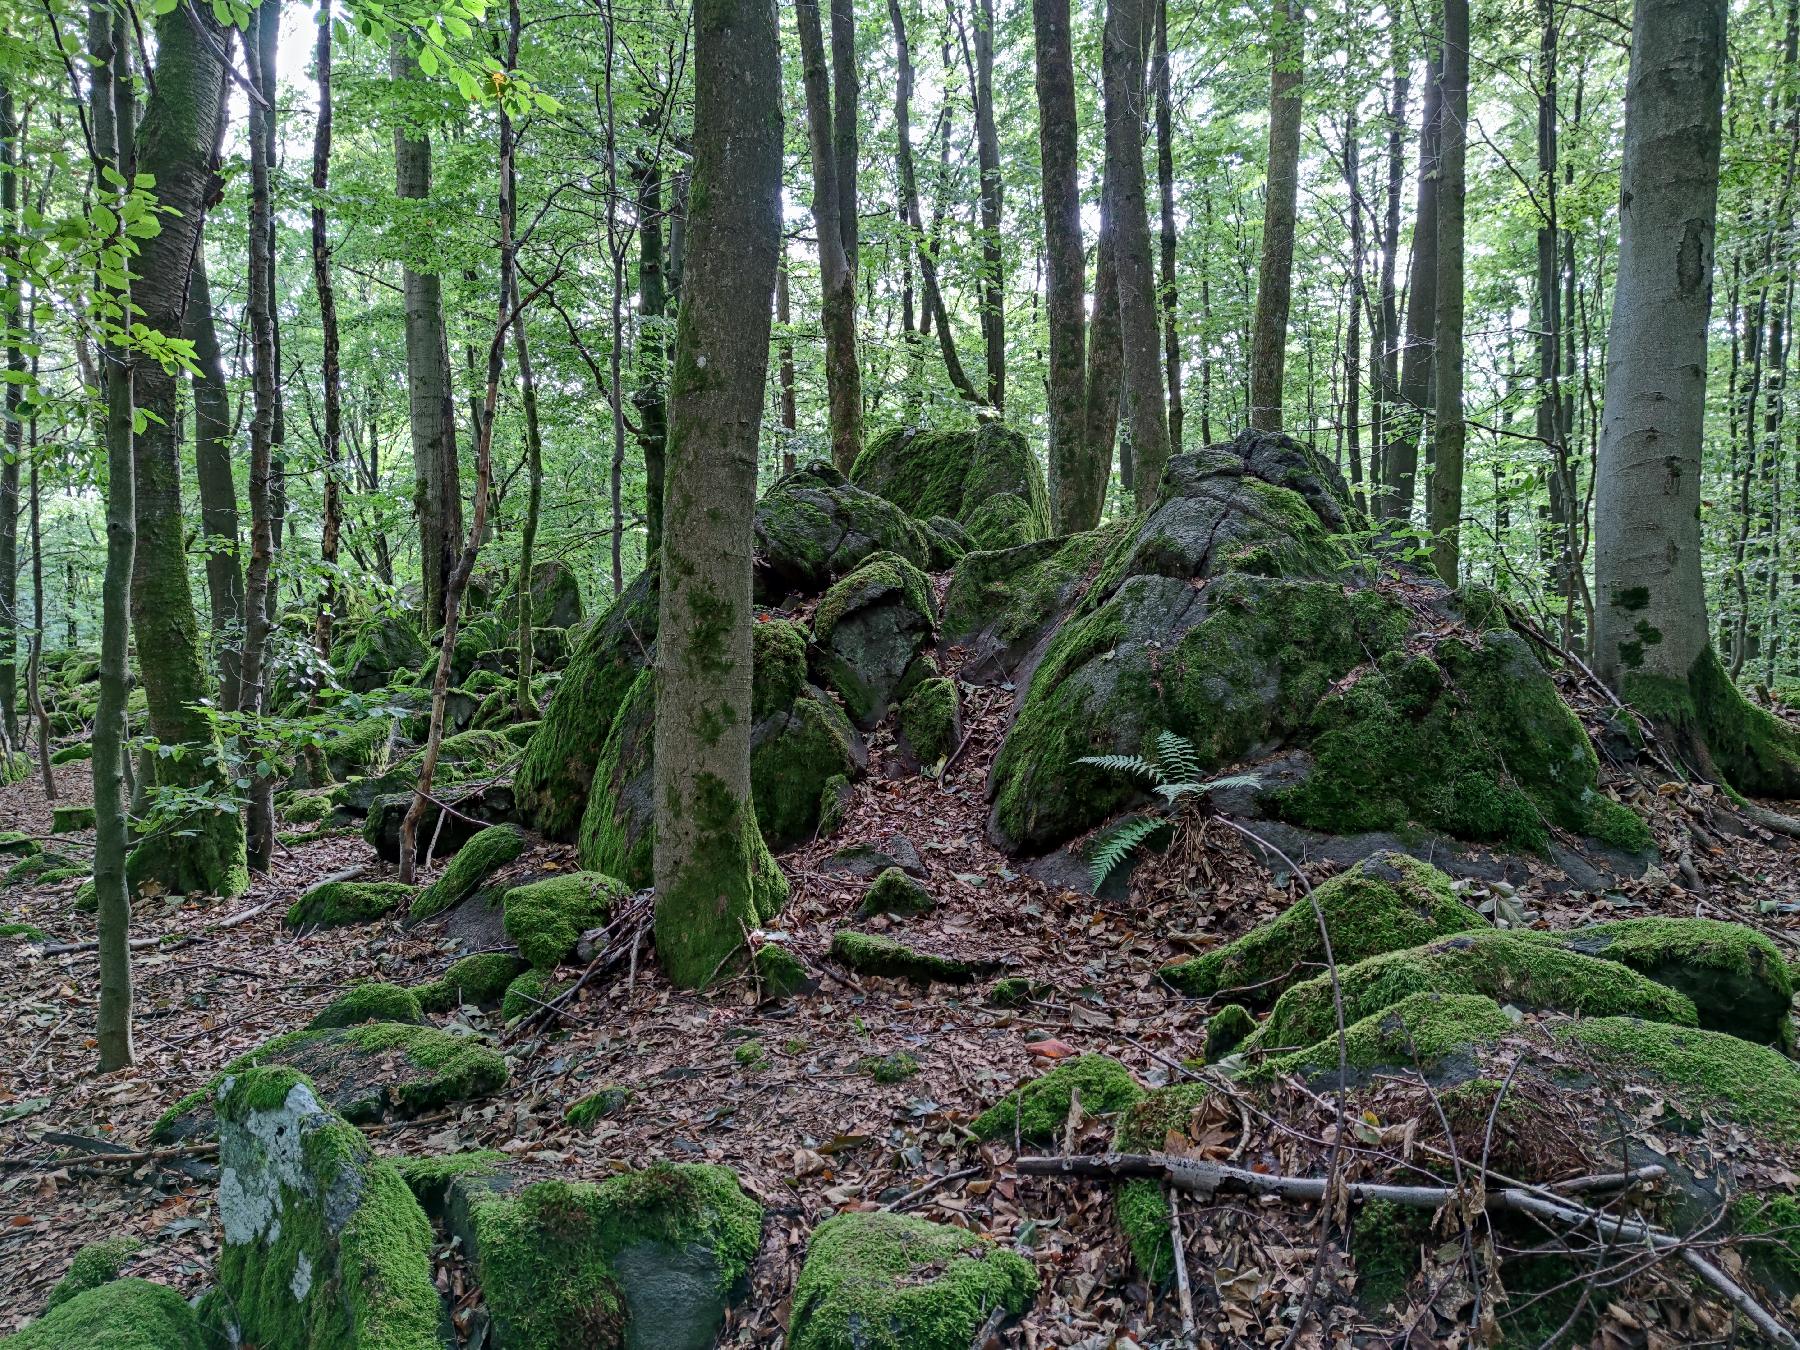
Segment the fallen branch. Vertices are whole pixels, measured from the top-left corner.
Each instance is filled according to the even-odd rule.
[[[1172,1187],[1167,1193],[1172,1252],[1177,1285],[1178,1303],[1182,1324],[1183,1345],[1188,1350],[1193,1350],[1197,1342],[1197,1333],[1190,1280],[1187,1265],[1186,1248],[1176,1191]]]
[[[199,942],[214,934],[238,926],[259,915],[278,903],[278,898],[272,898],[261,904],[207,927],[199,932],[182,934],[167,934],[155,937],[131,939],[128,944],[130,950],[139,950],[156,947],[172,950]],[[44,956],[54,956],[96,952],[100,943],[96,939],[72,943],[49,944],[37,950]]]
[[[894,1212],[902,1211],[921,1198],[950,1183],[976,1175],[987,1169],[981,1166],[972,1166],[934,1178],[897,1199],[883,1206],[883,1211]]]

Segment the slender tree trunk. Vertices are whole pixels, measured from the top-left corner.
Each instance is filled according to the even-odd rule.
[[[665,629],[657,648],[654,747],[656,947],[674,982],[690,988],[708,985],[731,961],[748,929],[773,916],[785,901],[786,884],[760,837],[750,789],[752,517],[772,292],[777,268],[782,145],[779,39],[771,5],[719,0],[696,32],[694,142],[695,173],[708,191],[694,201],[688,284],[709,303],[681,305],[671,390],[670,485],[660,600]]]
[[[1353,498],[1359,508],[1366,507],[1361,441],[1360,377],[1362,356],[1361,321],[1367,298],[1365,280],[1366,247],[1359,165],[1358,122],[1353,106],[1346,114],[1343,167],[1350,198],[1351,269],[1343,360],[1345,391],[1343,422]]]
[[[1200,252],[1201,352],[1200,367],[1200,429],[1202,445],[1212,445],[1213,363],[1212,350],[1213,328],[1212,290],[1209,258],[1213,224],[1213,205],[1210,189],[1202,185],[1203,238],[1205,242]]]
[[[415,505],[419,522],[425,629],[429,632],[445,619],[444,591],[461,531],[460,475],[456,444],[455,386],[450,372],[440,279],[435,270],[421,270],[407,264],[402,271],[411,428],[415,471]],[[396,194],[404,201],[427,201],[431,194],[431,144],[427,134],[412,135],[403,124],[395,129]],[[392,79],[400,82],[418,79],[417,65],[403,36],[394,39],[390,63]]]
[[[1103,181],[1101,219],[1095,252],[1094,310],[1089,328],[1083,434],[1087,449],[1081,466],[1084,476],[1082,490],[1096,505],[1095,524],[1104,505],[1113,461],[1121,397],[1122,363],[1118,277],[1116,265],[1115,211],[1108,200],[1109,186]],[[1122,484],[1129,492],[1132,488],[1129,458],[1121,448],[1120,463]]]
[[[193,345],[198,373],[191,380],[195,427],[195,459],[202,532],[205,543],[210,626],[219,674],[219,704],[227,712],[240,708],[245,602],[238,506],[232,461],[232,410],[215,323],[203,247],[196,250],[185,329]]]
[[[1438,227],[1434,458],[1430,497],[1430,527],[1433,533],[1433,559],[1440,578],[1453,587],[1458,583],[1466,426],[1463,407],[1465,154],[1469,69],[1469,0],[1443,0],[1444,47],[1443,110]]]
[[[133,422],[133,363],[122,347],[103,341],[99,358],[104,369],[107,551],[103,586],[99,694],[93,738],[92,768],[96,821],[94,876],[98,914],[99,996],[96,1034],[102,1073],[135,1063],[129,933],[131,906],[125,867],[128,846],[124,770],[126,750],[126,702],[129,686],[129,603],[135,545]],[[124,12],[115,6],[96,2],[88,12],[88,54],[93,63],[89,119],[96,156],[97,192],[110,194],[98,170],[110,166],[128,182],[136,172],[134,101],[128,71]],[[131,304],[129,285],[110,291],[110,298],[126,309]]]
[[[1301,0],[1272,0],[1270,14],[1271,106],[1263,239],[1251,357],[1251,426],[1266,430],[1281,430],[1283,422],[1283,391],[1297,198],[1304,29],[1304,11]]]
[[[520,537],[519,616],[517,635],[517,675],[515,703],[520,719],[534,719],[539,713],[532,689],[534,655],[533,624],[535,548],[540,519],[542,488],[542,443],[538,397],[530,356],[525,318],[520,305],[516,278],[512,288],[513,319],[512,330],[515,357],[519,370],[521,397],[525,423],[527,463],[527,504]],[[654,339],[640,344],[640,348],[655,344]],[[646,566],[656,556],[651,552],[646,559]]]
[[[1412,519],[1422,419],[1430,400],[1436,317],[1439,175],[1439,147],[1442,130],[1443,93],[1441,83],[1443,55],[1440,44],[1435,47],[1423,105],[1416,211],[1407,289],[1406,327],[1397,390],[1402,411],[1390,419],[1391,429],[1385,454],[1390,518],[1403,523]]]
[[[856,41],[854,0],[829,0],[831,83],[833,97],[832,142],[838,201],[837,217],[844,251],[853,282],[860,270],[858,179],[860,88]]]
[[[1147,0],[1109,0],[1103,50],[1103,74],[1106,114],[1106,174],[1109,184],[1118,289],[1124,416],[1134,464],[1136,500],[1142,510],[1155,500],[1169,452],[1163,387],[1155,277],[1152,265],[1143,170],[1144,79],[1146,58],[1154,22]]]
[[[630,239],[621,229],[618,216],[619,186],[617,121],[613,71],[617,34],[610,5],[605,12],[605,45],[603,62],[603,96],[605,123],[605,167],[607,190],[606,241],[611,271],[608,362],[612,449],[609,477],[611,520],[610,564],[613,597],[618,597],[625,589],[622,550],[624,528],[623,483],[626,446],[623,376],[625,262]]]
[[[830,87],[817,0],[795,0],[804,66],[804,78],[814,184],[813,205],[822,288],[821,320],[825,338],[827,387],[832,459],[839,469],[848,473],[862,446],[862,404],[860,360],[857,348],[854,262],[846,252]]]
[[[792,472],[796,467],[794,443],[797,426],[797,401],[794,347],[791,331],[791,317],[788,269],[784,239],[776,287],[776,321],[780,328],[778,344],[778,375],[780,424],[783,429],[783,472]]]
[[[973,42],[975,63],[974,106],[980,186],[979,196],[982,227],[982,265],[981,312],[986,361],[987,400],[996,410],[1004,408],[1005,376],[1004,248],[1002,235],[1003,181],[994,111],[993,80],[994,13],[992,0],[979,0],[975,17]]]
[[[1172,455],[1181,453],[1185,416],[1182,394],[1180,341],[1178,327],[1177,258],[1178,240],[1175,215],[1171,78],[1168,45],[1168,0],[1156,0],[1154,67],[1158,176],[1160,207],[1159,297],[1164,330],[1164,357],[1168,404],[1168,434]]]
[[[1068,0],[1034,0],[1033,6],[1046,248],[1048,351],[1049,492],[1053,530],[1060,536],[1097,525],[1103,504],[1104,479],[1096,486],[1086,461],[1092,449],[1083,434],[1086,322],[1085,306],[1086,260],[1082,236],[1077,120]]]
[[[639,424],[638,439],[644,456],[646,484],[646,567],[653,562],[661,550],[664,465],[667,435],[666,379],[668,342],[665,331],[668,300],[664,271],[664,214],[661,169],[653,154],[645,153],[637,167],[639,262],[638,272],[640,336],[637,349],[638,386],[634,398]]]
[[[39,766],[47,800],[54,801],[58,795],[50,758],[51,722],[41,694],[42,658],[47,626],[45,602],[41,524],[41,498],[39,477],[37,412],[34,408],[29,420],[28,454],[30,462],[29,536],[30,540],[34,630],[27,673],[28,703],[35,726]],[[35,386],[39,361],[34,354],[30,364],[30,372]],[[35,341],[34,323],[31,330]]]
[[[321,331],[323,404],[322,446],[325,460],[320,555],[324,577],[315,628],[315,643],[322,659],[329,659],[340,590],[335,576],[342,525],[341,463],[341,388],[337,313],[331,275],[325,196],[328,187],[332,134],[332,23],[329,0],[322,0],[315,45],[315,75],[318,85],[318,115],[315,127],[312,180],[315,198],[311,214],[311,252]]]
[[[1381,229],[1380,300],[1373,342],[1378,349],[1374,413],[1370,441],[1372,462],[1370,476],[1376,516],[1386,518],[1394,513],[1391,473],[1387,460],[1388,428],[1398,402],[1399,321],[1396,276],[1402,190],[1404,183],[1406,111],[1410,89],[1409,54],[1402,25],[1394,24],[1392,35],[1393,98],[1388,123],[1385,215]],[[1380,459],[1379,470],[1372,461]]]
[[[22,742],[17,714],[17,650],[19,637],[17,584],[18,568],[17,525],[19,518],[23,439],[20,405],[23,389],[19,381],[27,367],[20,337],[22,326],[21,281],[17,263],[19,176],[22,157],[20,130],[10,84],[0,82],[0,216],[4,217],[6,268],[4,307],[6,366],[12,377],[5,387],[4,454],[0,454],[0,753]]]

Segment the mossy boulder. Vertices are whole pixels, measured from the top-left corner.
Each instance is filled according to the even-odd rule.
[[[982,678],[1002,678],[1011,674],[1074,603],[1101,563],[1129,528],[1129,520],[1121,520],[1090,531],[998,550],[969,552],[955,564],[943,604],[942,635],[966,647],[965,669]]]
[[[1700,1027],[1786,1048],[1794,1043],[1790,1010],[1793,993],[1792,974],[1781,952],[1768,937],[1742,925],[1706,919],[1646,917],[1613,921],[1563,933],[1532,935],[1572,951],[1617,962],[1692,999]]]
[[[1341,968],[1384,953],[1418,946],[1440,936],[1489,928],[1486,919],[1457,900],[1448,877],[1433,866],[1404,854],[1391,852],[1374,855],[1315,888],[1312,898],[1302,897],[1282,914],[1223,947],[1163,969],[1164,978],[1183,992],[1200,998],[1235,990],[1250,1008],[1270,1007],[1289,984],[1308,978],[1326,962],[1313,902],[1323,915],[1335,960]]]
[[[198,1318],[181,1294],[170,1286],[139,1279],[108,1281],[57,1304],[45,1315],[14,1336],[0,1338],[5,1350],[169,1350],[208,1350],[209,1343]]]
[[[283,823],[290,825],[316,824],[326,819],[333,809],[329,795],[316,793],[301,793],[290,798],[279,806],[278,814]]]
[[[374,1022],[422,1024],[425,1020],[418,998],[411,990],[388,983],[372,981],[353,986],[337,997],[308,1022],[308,1029],[338,1028]]]
[[[442,1014],[462,1005],[490,1006],[498,1003],[513,980],[528,968],[528,964],[510,952],[491,951],[475,953],[455,961],[436,979],[413,987],[412,991],[422,1012]]]
[[[56,834],[72,833],[95,828],[95,808],[91,805],[53,806],[51,831]]]
[[[812,989],[817,984],[803,961],[786,948],[776,943],[765,943],[757,949],[753,957],[754,976],[764,1001],[778,1001]]]
[[[373,882],[344,880],[319,883],[306,891],[290,905],[285,919],[289,926],[297,928],[333,927],[376,921],[412,903],[418,891],[413,886],[397,882]]]
[[[812,462],[777,479],[758,503],[754,519],[755,583],[758,601],[774,605],[788,595],[815,596],[875,552],[893,552],[919,567],[930,566],[934,549],[932,534],[903,507],[854,484],[827,462]]]
[[[788,1343],[792,1350],[966,1350],[995,1309],[1016,1317],[1028,1307],[1037,1291],[1037,1276],[1029,1260],[974,1233],[908,1216],[876,1212],[849,1212],[827,1220],[815,1229],[808,1244],[807,1257],[794,1288]]]
[[[442,738],[433,777],[435,795],[444,795],[436,789],[479,779],[496,776],[515,755],[515,747],[503,736],[493,730],[461,730]],[[416,786],[426,753],[421,747],[380,772],[362,771],[330,791],[330,804],[353,814],[367,814],[380,797],[398,794],[407,795]]]
[[[332,662],[344,686],[363,694],[397,681],[395,677],[418,669],[429,654],[417,628],[408,620],[397,616],[385,615],[368,619],[351,631],[332,654]]]
[[[726,1310],[761,1246],[762,1207],[742,1191],[734,1174],[721,1166],[661,1164],[594,1183],[532,1179],[506,1170],[505,1163],[492,1153],[475,1155],[459,1168],[452,1159],[407,1171],[421,1201],[462,1244],[492,1323],[493,1343],[511,1350],[561,1350],[578,1345],[596,1350],[708,1350],[716,1343]]]
[[[858,913],[865,916],[880,914],[911,916],[929,913],[937,907],[928,890],[897,867],[889,867],[877,875],[865,895]]]
[[[892,429],[869,439],[849,472],[851,482],[879,495],[922,520],[939,515],[955,521],[978,550],[1004,548],[1042,538],[1047,531],[1049,514],[1046,490],[1038,463],[1022,433],[999,422],[983,421],[973,428],[952,430]]]
[[[502,1089],[509,1077],[506,1060],[479,1039],[412,1024],[375,1022],[354,1026],[294,1031],[280,1035],[226,1065],[204,1089],[178,1101],[154,1124],[151,1138],[161,1145],[210,1136],[214,1128],[213,1100],[223,1081],[253,1068],[277,1066],[305,1075],[320,1101],[353,1123],[424,1114],[452,1103],[482,1097]]]
[[[970,983],[991,967],[988,963],[967,961],[920,951],[885,936],[842,929],[833,935],[829,954],[848,968],[863,974],[908,979],[921,984],[936,982],[956,984]]]
[[[90,741],[83,740],[61,747],[52,753],[50,758],[52,765],[60,765],[91,760],[92,756],[92,745]]]
[[[1423,1068],[1436,1073],[1447,1060],[1472,1065],[1474,1051],[1516,1031],[1515,1022],[1492,999],[1480,994],[1442,994],[1426,992],[1412,994],[1345,1027],[1344,1062],[1353,1075],[1388,1067]],[[1308,1077],[1335,1077],[1341,1060],[1335,1027],[1330,1035],[1307,1048],[1269,1061],[1255,1075],[1293,1073]]]
[[[1204,1105],[1212,1089],[1201,1082],[1184,1082],[1152,1090],[1125,1109],[1114,1130],[1113,1150],[1133,1154],[1166,1152],[1170,1135],[1184,1136],[1194,1113]],[[1169,1279],[1172,1269],[1168,1204],[1160,1181],[1138,1179],[1124,1182],[1115,1193],[1115,1211],[1141,1273],[1154,1286]]]
[[[931,673],[927,653],[936,629],[936,608],[928,578],[916,567],[898,555],[880,552],[866,559],[857,569],[831,586],[817,609],[814,621],[814,640],[821,680],[839,694],[853,721],[864,730],[876,725],[914,685]]]
[[[86,1291],[118,1279],[126,1264],[146,1247],[144,1240],[135,1234],[123,1233],[87,1244],[76,1253],[64,1278],[53,1288],[46,1306],[52,1309]]]
[[[1255,1017],[1242,1004],[1226,1004],[1210,1017],[1206,1023],[1205,1060],[1206,1064],[1215,1064],[1237,1051],[1257,1029]]]
[[[44,851],[38,840],[32,836],[19,831],[0,831],[0,855],[21,858],[37,855]]]
[[[229,1076],[218,1088],[221,1178],[217,1207],[225,1239],[217,1267],[218,1295],[210,1302],[236,1342],[268,1347],[334,1346],[349,1350],[441,1350],[446,1319],[433,1279],[431,1225],[391,1162],[376,1155],[360,1131],[328,1109],[303,1073],[264,1067]]]
[[[1063,1062],[1046,1073],[1025,1082],[976,1117],[970,1128],[979,1139],[1009,1141],[1015,1137],[1035,1143],[1049,1142],[1060,1135],[1069,1114],[1072,1097],[1077,1094],[1085,1116],[1110,1115],[1128,1108],[1145,1095],[1125,1065],[1107,1055],[1085,1054]]]
[[[471,837],[492,825],[512,823],[518,819],[513,790],[508,782],[484,782],[437,787],[424,806],[414,836],[415,861],[424,862],[428,853],[439,858],[460,849]],[[402,826],[415,796],[412,789],[375,798],[363,826],[362,837],[385,863],[398,864]],[[441,800],[453,809],[447,811],[438,805]]]
[[[525,838],[520,830],[510,825],[496,825],[480,830],[460,846],[438,878],[419,892],[412,902],[408,916],[415,922],[444,912],[472,894],[494,873],[517,859],[524,850]]]
[[[578,575],[568,563],[555,559],[533,565],[530,589],[533,629],[567,629],[580,623],[583,617],[583,605]],[[507,592],[502,605],[502,616],[509,628],[516,628],[518,616],[518,592],[516,584]]]
[[[537,1010],[554,999],[568,987],[567,983],[557,983],[549,970],[528,968],[509,983],[502,994],[500,1011],[503,1021],[510,1023]]]
[[[549,970],[573,952],[583,932],[602,925],[616,903],[630,895],[630,888],[616,879],[598,872],[575,872],[546,878],[507,890],[502,900],[504,929],[509,939],[518,947],[520,956],[534,967]]]
[[[1477,994],[1527,1010],[1552,1010],[1583,1017],[1630,1016],[1687,1026],[1698,1024],[1694,1005],[1685,995],[1622,964],[1582,954],[1525,934],[1498,930],[1477,930],[1450,936],[1416,948],[1386,953],[1338,969],[1345,1023],[1356,1022],[1416,993]],[[1271,1049],[1308,1047],[1334,1033],[1336,1024],[1333,990],[1329,974],[1292,985],[1282,994],[1258,1036],[1257,1045]]]
[[[933,676],[921,680],[901,702],[898,722],[899,730],[916,759],[925,767],[942,763],[960,744],[963,733],[957,687],[953,678]]]
[[[634,1097],[631,1089],[616,1085],[608,1085],[586,1094],[569,1105],[564,1112],[566,1122],[579,1129],[591,1129],[595,1123],[624,1109]]]

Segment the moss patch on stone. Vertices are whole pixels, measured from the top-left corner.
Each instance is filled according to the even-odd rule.
[[[1790,799],[1800,795],[1800,731],[1749,701],[1738,689],[1710,644],[1696,659],[1685,681],[1628,670],[1624,680],[1623,697],[1651,719],[1678,735],[1699,739],[1734,790],[1747,794]]]
[[[601,924],[616,903],[630,894],[624,883],[598,872],[576,872],[544,879],[508,890],[503,899],[503,925],[508,938],[517,945],[521,957],[535,967],[549,970],[573,951],[582,933]]]
[[[634,1095],[631,1089],[622,1086],[610,1085],[584,1095],[568,1106],[564,1114],[565,1121],[578,1129],[589,1130],[600,1119],[615,1114],[630,1103]]]
[[[1145,1095],[1124,1064],[1108,1056],[1084,1053],[1020,1085],[975,1118],[970,1130],[981,1140],[1010,1140],[1015,1137],[1032,1142],[1044,1142],[1057,1138],[1066,1123],[1072,1098],[1077,1092],[1085,1115],[1108,1115],[1126,1109]]]
[[[1172,1273],[1168,1205],[1160,1182],[1141,1178],[1124,1183],[1115,1190],[1115,1213],[1130,1245],[1139,1270],[1152,1285],[1162,1284]],[[1189,1121],[1211,1092],[1204,1083],[1183,1082],[1150,1091],[1124,1111],[1114,1131],[1114,1150],[1129,1153],[1153,1153],[1165,1151],[1170,1133],[1185,1136]]]
[[[1029,1260],[976,1234],[909,1216],[884,1213],[844,1213],[819,1224],[809,1240],[807,1258],[794,1289],[789,1344],[793,1350],[966,1350],[993,1309],[1003,1308],[1009,1316],[1021,1314],[1035,1295],[1038,1280]]]
[[[462,1004],[485,1006],[497,1003],[515,978],[528,968],[527,963],[510,952],[478,952],[457,960],[437,979],[413,987],[412,991],[421,1010],[428,1013],[445,1013]]]
[[[919,1072],[920,1066],[916,1058],[907,1051],[898,1051],[887,1054],[862,1056],[858,1061],[858,1072],[882,1085],[896,1084],[914,1076]]]
[[[65,834],[95,828],[95,808],[91,805],[53,806],[51,830],[55,834]]]
[[[369,1022],[424,1023],[424,1017],[419,1000],[411,990],[385,982],[369,982],[354,986],[333,1000],[308,1023],[308,1029],[347,1027]]]
[[[1221,1008],[1206,1022],[1205,1059],[1208,1064],[1216,1063],[1236,1051],[1257,1029],[1256,1019],[1243,1005],[1233,1003]]]
[[[1458,902],[1445,873],[1408,855],[1390,852],[1375,855],[1317,887],[1311,900],[1303,897],[1278,917],[1220,949],[1165,968],[1162,975],[1183,992],[1199,998],[1237,989],[1250,1007],[1269,1007],[1288,984],[1310,977],[1313,968],[1325,965],[1325,955],[1312,900],[1323,914],[1336,962],[1341,968],[1386,952],[1413,947],[1447,934],[1488,928],[1483,916]]]
[[[170,1286],[139,1279],[116,1280],[82,1292],[61,1303],[23,1331],[0,1342],[9,1350],[138,1350],[208,1350],[200,1322],[183,1297]]]
[[[1479,994],[1414,993],[1346,1027],[1344,1039],[1347,1066],[1354,1074],[1384,1067],[1434,1066],[1515,1032],[1515,1022],[1491,999]],[[1336,1073],[1339,1063],[1339,1042],[1334,1029],[1331,1035],[1308,1048],[1275,1058],[1253,1073],[1259,1079],[1288,1072],[1308,1077]]]
[[[396,882],[332,881],[315,886],[296,899],[287,911],[286,922],[291,928],[332,927],[376,921],[411,903],[418,893],[416,887]]]
[[[430,918],[452,907],[471,894],[496,871],[517,859],[523,851],[526,842],[521,831],[509,825],[494,825],[481,830],[466,841],[449,862],[436,880],[421,891],[413,901],[409,914],[414,921]]]
[[[883,914],[903,916],[913,916],[929,913],[936,908],[935,902],[927,890],[916,880],[897,867],[888,867],[878,874],[866,892],[858,913],[864,916]]]
[[[845,929],[835,932],[830,949],[831,955],[850,969],[864,974],[909,979],[919,983],[966,983],[976,978],[979,972],[973,963],[922,952],[887,937]]]
[[[929,766],[942,762],[955,750],[960,739],[960,719],[956,682],[946,677],[934,676],[921,681],[902,701],[899,712],[899,730],[921,764]]]
[[[777,943],[765,943],[757,948],[753,960],[755,976],[764,1000],[778,1000],[788,998],[808,987],[813,981],[804,962],[785,947]]]
[[[518,975],[506,988],[501,998],[501,1013],[503,1020],[509,1023],[534,1011],[551,1001],[568,987],[567,983],[556,982],[548,970],[531,968]]]
[[[84,1292],[117,1279],[126,1263],[145,1248],[145,1240],[134,1234],[118,1234],[83,1246],[75,1255],[64,1278],[53,1288],[46,1307],[53,1309]]]
[[[1004,548],[1043,537],[1048,527],[1048,501],[1040,467],[1021,433],[998,422],[985,421],[970,429],[920,430],[898,427],[870,438],[850,470],[851,481],[887,499],[920,520],[940,515],[958,522],[977,549]]]

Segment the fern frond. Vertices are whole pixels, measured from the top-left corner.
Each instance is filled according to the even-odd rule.
[[[1244,787],[1255,787],[1260,785],[1261,779],[1255,774],[1240,774],[1226,776],[1202,782],[1185,781],[1158,785],[1155,790],[1172,804],[1187,795],[1206,794],[1216,790]]]
[[[1077,762],[1114,772],[1129,773],[1143,777],[1155,784],[1160,784],[1166,780],[1161,766],[1139,756],[1129,755],[1082,756]]]
[[[1195,747],[1189,739],[1165,730],[1158,733],[1156,744],[1158,760],[1162,764],[1166,781],[1194,783],[1200,782],[1203,772],[1199,763]]]
[[[1136,848],[1153,835],[1169,826],[1169,821],[1154,817],[1139,817],[1125,823],[1099,841],[1090,856],[1090,867],[1092,883],[1097,892],[1110,875]]]

